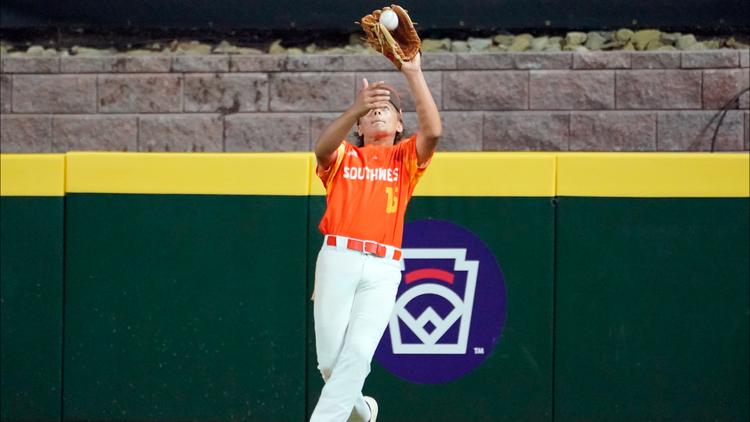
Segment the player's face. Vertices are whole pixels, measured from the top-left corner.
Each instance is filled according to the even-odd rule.
[[[395,133],[403,131],[403,127],[399,111],[390,102],[386,106],[372,109],[366,114],[359,119],[358,132],[364,139],[365,145],[371,144],[376,145],[393,145]]]

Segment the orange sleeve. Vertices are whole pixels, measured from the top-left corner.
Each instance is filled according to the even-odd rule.
[[[431,162],[432,156],[424,163],[420,167],[418,164],[418,160],[416,148],[416,134],[403,141],[399,144],[403,149],[405,166],[409,175],[411,187],[413,189]]]
[[[342,141],[338,148],[334,152],[335,158],[327,168],[323,168],[318,163],[316,166],[316,173],[323,183],[327,190],[335,174],[340,166],[343,159],[348,148],[348,142]]]

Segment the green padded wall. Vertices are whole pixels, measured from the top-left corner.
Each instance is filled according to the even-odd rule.
[[[304,417],[305,359],[305,340],[306,197],[210,195],[67,194],[65,393],[64,410],[66,420],[237,420],[282,421],[299,420]]]
[[[64,196],[48,197],[0,196],[0,418],[4,421],[58,421],[61,415],[61,394],[63,326],[62,319],[63,297],[63,216]]]
[[[748,420],[748,372],[749,256],[748,198],[595,198],[559,197],[556,227],[557,237],[555,316],[555,421],[707,420],[728,421]]]

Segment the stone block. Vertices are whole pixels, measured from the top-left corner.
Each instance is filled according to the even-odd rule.
[[[502,110],[527,109],[529,92],[528,73],[523,71],[467,71],[453,72],[445,71],[443,75],[443,96],[442,101],[444,110]]]
[[[3,55],[0,59],[2,73],[13,73],[17,74],[21,73],[40,74],[58,73],[60,70],[60,62],[59,57],[10,57]]]
[[[483,112],[448,111],[440,113],[443,132],[438,144],[438,151],[481,151],[483,146]],[[405,124],[407,137],[418,131],[418,118],[416,112],[410,112],[405,114]]]
[[[618,51],[616,52],[590,52],[574,53],[573,58],[573,69],[626,69],[631,68],[631,55],[627,52]]]
[[[19,113],[88,113],[96,111],[96,76],[92,75],[13,75],[12,107],[13,111]]]
[[[343,111],[351,105],[355,97],[354,73],[308,73],[276,73],[270,75],[270,111],[308,111],[312,112],[335,111]]]
[[[181,55],[172,57],[172,72],[228,72],[230,59],[228,55]]]
[[[182,110],[182,77],[177,75],[139,74],[137,75],[105,75],[99,77],[98,99],[99,111],[106,113],[123,113],[138,112],[142,113],[177,112]]]
[[[423,53],[421,60],[421,67],[423,71],[438,70],[457,70],[457,63],[456,54],[452,53],[440,53],[436,52],[434,53]]]
[[[62,73],[161,73],[170,72],[171,68],[171,58],[168,56],[130,56],[118,55],[116,56],[66,56],[60,58],[60,68]]]
[[[509,70],[514,69],[514,63],[509,54],[489,53],[454,53],[456,57],[458,70]]]
[[[634,69],[679,69],[681,66],[681,53],[678,51],[646,51],[642,52],[631,52],[631,67]]]
[[[568,52],[551,52],[549,53],[456,53],[457,61],[457,68],[460,70],[502,70],[509,69],[530,70],[553,69],[571,69],[573,62],[572,54]]]
[[[185,75],[184,98],[184,110],[190,112],[219,112],[223,114],[252,111],[267,111],[269,99],[268,75],[262,73],[242,74],[223,74],[191,74]]]
[[[284,55],[259,54],[257,55],[231,55],[229,65],[231,72],[277,72],[286,70],[288,56]]]
[[[342,114],[340,113],[316,113],[309,115],[310,129],[309,128],[310,137],[308,149],[312,151],[313,150],[319,136],[326,127]],[[346,136],[350,143],[354,143],[356,139],[356,124]]]
[[[334,72],[366,70],[396,70],[395,66],[386,58],[380,54],[319,54],[315,55],[290,55],[286,57],[284,71],[307,72],[313,71],[322,72]]]
[[[571,112],[570,138],[570,151],[656,151],[656,114],[649,112],[611,112]]]
[[[0,152],[5,153],[38,153],[51,152],[51,117],[47,116],[33,115],[2,115],[0,118]]]
[[[614,109],[615,101],[614,96],[615,76],[613,71],[593,71],[583,70],[581,71],[531,71],[530,80],[530,108],[537,110],[570,110],[593,109]]]
[[[682,52],[681,64],[683,68],[692,69],[723,68],[728,68],[739,67],[740,63],[738,50],[721,49],[723,50],[696,51]]]
[[[168,56],[152,55],[154,56],[115,56],[111,57],[112,60],[108,67],[105,67],[105,71],[121,73],[159,73],[170,72],[171,68],[171,58]]]
[[[712,141],[719,119],[710,120],[716,115],[715,111],[667,111],[658,113],[658,150],[665,151],[710,151]],[[743,139],[744,127],[742,111],[728,111],[717,132],[714,147],[714,151],[739,151],[743,149]]]
[[[750,87],[750,72],[746,69],[732,69],[714,70],[703,70],[703,109],[720,109],[730,100],[741,91]],[[750,102],[750,93],[746,92],[739,99],[739,108],[747,109]],[[737,108],[736,106],[731,108]]]
[[[4,75],[0,75],[0,113],[10,113],[12,108],[11,105],[12,83],[12,76],[3,74]]]
[[[224,125],[223,118],[219,115],[159,115],[141,116],[139,120],[138,151],[216,152],[223,152],[223,137]]]
[[[618,109],[682,109],[701,108],[702,75],[700,70],[624,70],[616,72],[616,104]]]
[[[225,151],[229,152],[240,151],[308,151],[310,142],[310,126],[308,114],[264,113],[251,113],[249,114],[237,114],[225,117]]]
[[[488,151],[511,150],[541,151],[563,151],[568,150],[570,118],[569,113],[563,112],[512,112],[508,113],[486,113],[484,119],[484,150]]]
[[[79,151],[137,151],[138,122],[135,116],[76,115],[74,116],[57,116],[53,118],[52,127],[52,150],[56,152]]]
[[[356,84],[356,90],[358,93],[362,86],[362,79],[366,78],[370,84],[381,80],[395,88],[401,98],[404,111],[415,111],[415,104],[413,96],[412,96],[406,79],[403,73],[396,71],[390,72],[375,72],[357,73],[355,78]],[[423,73],[429,89],[437,106],[440,110],[442,103],[442,74],[439,72],[425,71]]]

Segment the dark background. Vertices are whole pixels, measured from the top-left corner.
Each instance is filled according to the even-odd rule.
[[[299,30],[353,31],[357,29],[353,22],[367,12],[390,3],[385,2],[351,1],[235,0],[3,0],[0,7],[2,14],[0,28],[96,27],[107,28],[237,29],[251,29],[272,31]],[[419,23],[419,30],[455,31],[542,30],[546,31],[652,27],[664,30],[688,30],[694,33],[725,33],[750,30],[750,8],[746,0],[597,0],[516,0],[494,1],[468,0],[460,1],[431,0],[401,3]]]

